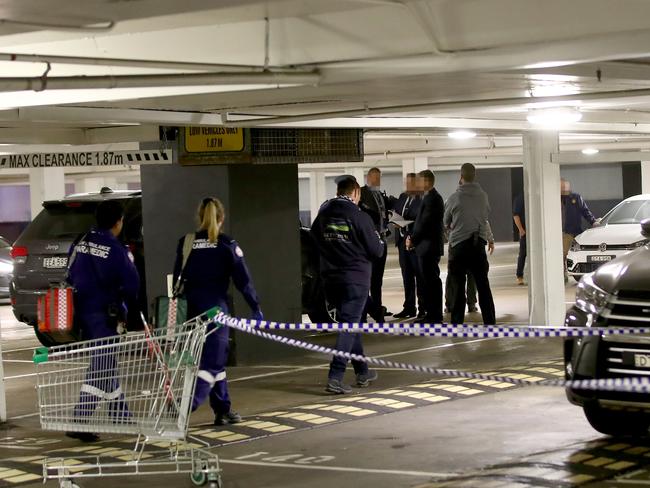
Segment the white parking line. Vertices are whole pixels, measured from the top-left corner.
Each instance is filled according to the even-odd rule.
[[[455,475],[451,473],[439,473],[433,472],[411,471],[376,469],[355,468],[338,466],[307,465],[303,465],[284,463],[276,463],[257,461],[229,460],[225,459],[219,459],[219,463],[226,464],[252,466],[284,468],[306,470],[333,471],[339,472],[372,474],[385,475],[406,476],[428,478],[447,478]]]
[[[34,417],[39,415],[39,411],[35,413],[26,414],[12,417],[11,417],[7,420],[17,420],[27,418]]]
[[[421,348],[398,352],[375,356],[372,356],[379,359],[414,353],[427,351],[437,349],[452,347],[460,345],[492,340],[495,340],[491,338],[485,338],[452,343],[442,344]],[[318,365],[301,367],[297,367],[288,370],[254,375],[228,380],[230,383],[246,381],[263,378],[288,374],[303,371],[323,368],[330,363],[324,363]]]

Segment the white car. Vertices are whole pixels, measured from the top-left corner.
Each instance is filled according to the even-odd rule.
[[[648,241],[641,233],[640,221],[650,218],[650,194],[644,194],[628,198],[616,206],[594,224],[594,227],[583,232],[574,239],[567,257],[567,272],[578,281],[585,274],[593,272],[601,265],[627,253],[639,247]]]

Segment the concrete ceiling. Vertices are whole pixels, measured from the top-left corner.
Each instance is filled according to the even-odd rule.
[[[627,134],[637,134],[629,149],[644,149],[650,134],[650,3],[645,0],[353,0],[284,0],[268,1],[244,0],[49,0],[45,10],[40,0],[0,0],[0,128],[0,143],[89,143],[119,141],[155,138],[157,125],[230,124],[246,126],[333,127],[361,127],[376,130],[398,129],[413,134],[429,131],[444,136],[448,128],[473,128],[485,136],[474,143],[453,143],[471,155],[477,149],[474,144],[494,150],[494,137],[511,137],[533,128],[526,120],[527,110],[547,106],[568,106],[582,111],[583,121],[560,128],[587,143],[593,140],[614,143]],[[445,137],[399,138],[385,138],[377,131],[365,143],[369,154],[410,153],[449,150]],[[37,90],[15,89],[28,83]],[[23,55],[40,55],[32,63]],[[222,75],[236,73],[237,80]]]

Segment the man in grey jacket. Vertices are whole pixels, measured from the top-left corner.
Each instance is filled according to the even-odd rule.
[[[448,266],[452,295],[454,299],[451,309],[451,323],[456,324],[464,323],[466,300],[464,292],[467,272],[471,273],[475,278],[484,325],[492,325],[496,323],[495,308],[488,277],[489,266],[485,247],[488,242],[488,219],[490,208],[487,195],[476,181],[476,169],[472,164],[466,163],[461,168],[460,185],[455,193],[450,196],[445,205],[444,224],[449,231],[449,255]]]

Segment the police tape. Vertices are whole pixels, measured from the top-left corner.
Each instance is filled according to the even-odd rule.
[[[385,323],[288,323],[257,320],[238,319],[249,326],[259,329],[270,330],[293,331],[328,332],[346,332],[403,335],[427,337],[491,338],[524,338],[541,337],[545,338],[556,337],[568,338],[585,337],[592,337],[604,335],[627,335],[650,334],[650,327],[578,327],[520,326],[486,326],[463,324],[458,325],[448,324]]]
[[[250,324],[254,322],[260,323],[264,321],[253,321],[232,317],[220,311],[212,320],[212,322],[272,341],[313,352],[340,357],[386,368],[398,369],[444,377],[471,379],[486,381],[494,381],[523,386],[539,386],[562,387],[579,390],[639,393],[650,393],[650,378],[646,377],[614,378],[583,380],[550,380],[534,381],[495,375],[469,372],[457,370],[443,369],[392,361],[349,353],[288,337],[274,335],[263,331]],[[353,332],[353,330],[347,330],[344,332]]]

